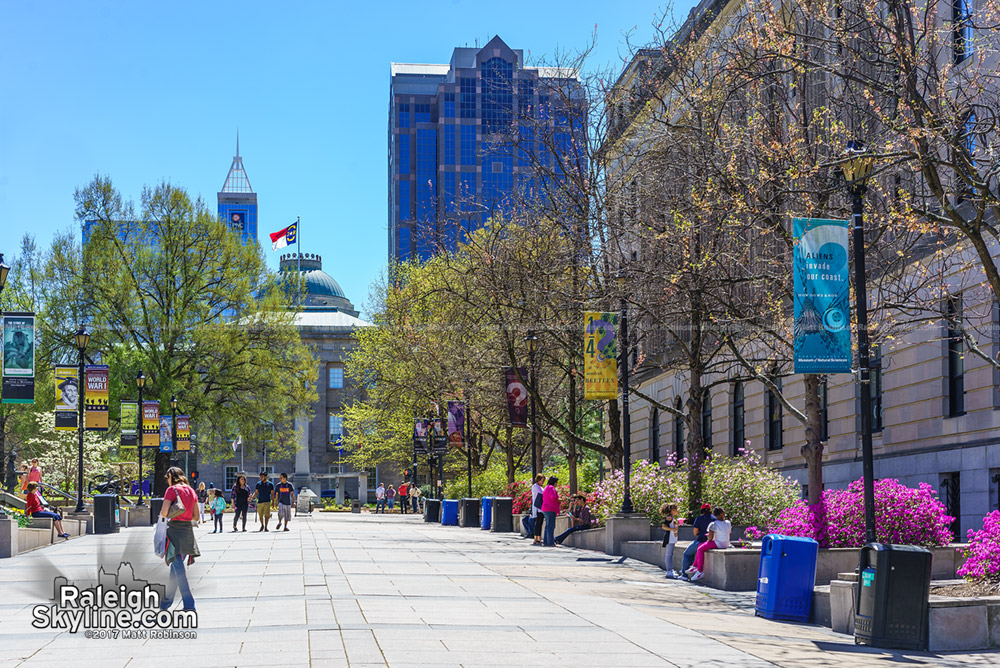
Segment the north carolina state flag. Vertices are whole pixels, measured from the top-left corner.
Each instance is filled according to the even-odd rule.
[[[296,242],[297,228],[297,223],[294,223],[289,226],[277,232],[269,234],[272,242],[272,250],[274,251],[287,246]]]

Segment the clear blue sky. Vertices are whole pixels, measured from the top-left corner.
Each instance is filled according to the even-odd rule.
[[[359,308],[368,300],[369,284],[386,264],[386,128],[390,61],[447,63],[455,46],[482,44],[495,34],[537,59],[556,50],[583,48],[596,25],[598,41],[594,62],[620,65],[627,54],[623,36],[631,30],[644,41],[654,37],[653,23],[667,8],[661,0],[484,3],[480,0],[405,2],[390,0],[362,2],[120,2],[52,0],[33,2],[0,1],[0,231],[0,252],[14,252],[24,232],[33,233],[44,248],[56,232],[74,225],[72,192],[98,173],[109,175],[125,196],[138,200],[142,186],[166,179],[203,198],[213,207],[234,153],[237,126],[244,164],[259,201],[259,235],[272,266],[278,266],[266,235],[301,217],[302,251],[322,254],[325,267]],[[676,0],[678,18],[687,14],[694,0]]]

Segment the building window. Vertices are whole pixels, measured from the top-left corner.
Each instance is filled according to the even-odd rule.
[[[534,82],[530,79],[519,79],[518,98],[518,104],[519,116],[522,118],[530,118],[531,116],[534,91]]]
[[[373,501],[374,499],[378,481],[377,479],[378,475],[378,470],[376,466],[365,467],[365,471],[367,474],[367,490],[364,491],[366,498],[361,500],[364,502]]]
[[[269,478],[274,478],[274,465],[261,465],[259,468],[258,475],[262,472],[266,472]]]
[[[745,393],[743,381],[738,381],[733,384],[732,405],[733,422],[732,439],[732,455],[737,456],[744,447],[745,435]]]
[[[712,399],[710,390],[706,388],[703,393],[701,420],[701,425],[703,442],[703,446],[706,451],[711,450],[712,446],[713,437],[712,407],[711,403]]]
[[[476,118],[476,81],[474,77],[460,77],[459,84],[460,97],[459,101],[460,105],[460,118]]]
[[[398,137],[397,149],[398,155],[398,174],[410,174],[410,135],[402,135]]]
[[[949,472],[940,474],[940,480],[939,499],[945,504],[947,514],[955,518],[949,527],[956,538],[960,537],[961,521],[961,481],[960,472]]]
[[[431,121],[431,104],[415,104],[415,122],[418,123],[424,122],[425,123]]]
[[[437,129],[417,129],[416,179],[417,209],[418,220],[425,221],[437,219],[436,213],[437,135]]]
[[[948,416],[953,417],[965,414],[964,389],[964,351],[965,345],[963,335],[963,308],[961,295],[955,295],[948,298],[946,305],[947,339],[947,350]]]
[[[505,132],[509,130],[512,122],[513,108],[512,79],[513,65],[499,57],[493,57],[482,64],[482,88],[483,92],[482,109],[483,124],[484,132],[490,133]]]
[[[399,259],[401,262],[405,262],[409,260],[412,252],[411,241],[411,230],[407,227],[398,227],[399,242]]]
[[[653,460],[658,459],[659,455],[660,439],[660,429],[658,412],[655,408],[651,410],[650,419],[650,459]]]
[[[456,157],[456,126],[452,125],[444,125],[444,158],[443,163],[447,165],[454,165]]]
[[[411,184],[409,180],[401,180],[398,185],[399,199],[399,220],[403,221],[412,220],[411,194]]]
[[[781,450],[783,447],[783,407],[776,393],[768,389],[767,393],[768,427],[767,439],[769,450]],[[781,391],[782,385],[780,376],[773,379],[779,393]]]
[[[678,412],[674,417],[674,443],[676,462],[681,461],[685,455],[685,438],[684,419],[682,414],[683,405],[679,396],[675,400],[674,407]]]
[[[444,186],[443,190],[444,204],[444,210],[446,214],[453,214],[456,210],[455,204],[456,196],[456,172],[444,172]]]
[[[230,490],[234,487],[237,481],[239,467],[235,466],[225,466],[225,489]]]
[[[344,385],[344,372],[343,368],[335,367],[330,367],[328,370],[328,389],[343,389]]]
[[[462,125],[460,128],[460,156],[462,165],[476,165],[476,127],[473,125]]]
[[[401,103],[397,105],[397,125],[401,128],[406,128],[410,127],[410,105],[407,103]]]
[[[952,0],[952,18],[953,62],[957,64],[963,62],[973,54],[973,24],[971,8],[972,0]]]
[[[550,99],[548,95],[539,95],[539,112],[538,116],[540,121],[545,121],[549,120],[550,113]]]
[[[455,93],[444,93],[444,116],[447,118],[455,118]]]
[[[338,445],[343,433],[343,419],[341,415],[329,414],[328,418],[329,422],[329,443]]]
[[[820,441],[827,441],[829,438],[829,415],[828,410],[829,406],[828,397],[828,380],[824,378],[819,384],[818,388],[820,420],[819,437]]]
[[[871,348],[870,369],[870,389],[872,405],[871,417],[872,423],[872,431],[875,433],[883,431],[883,388],[882,355],[881,346],[877,344]]]

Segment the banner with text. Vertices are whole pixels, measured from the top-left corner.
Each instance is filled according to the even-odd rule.
[[[447,452],[448,444],[448,440],[445,431],[445,424],[441,418],[433,418],[430,422],[430,434],[431,444],[434,454],[441,454]]]
[[[159,451],[162,453],[169,453],[173,452],[173,436],[172,431],[171,418],[167,416],[161,416],[159,423]]]
[[[429,453],[429,420],[424,418],[415,418],[414,422],[413,445],[415,454],[423,454],[425,455]]]
[[[466,414],[465,403],[457,401],[447,401],[448,412],[447,421],[448,442],[449,446],[456,447],[463,447],[465,443],[464,438],[464,433]]]
[[[3,356],[2,363],[2,403],[34,403],[35,330],[33,313],[9,313],[0,320],[2,327]]]
[[[509,419],[512,427],[527,427],[528,417],[528,391],[522,379],[529,380],[526,367],[519,368],[508,368],[504,370],[505,382],[505,389]]]
[[[617,349],[617,333],[619,314],[612,312],[596,312],[586,311],[584,315],[585,330],[584,335],[584,399],[616,399],[618,392]]]
[[[137,402],[123,401],[121,404],[120,422],[121,442],[122,447],[132,448],[137,446],[138,442],[138,426],[139,406]]]
[[[55,399],[55,430],[60,431],[73,431],[78,428],[79,390],[78,367],[66,365],[56,365],[54,369]]]
[[[177,451],[181,452],[186,451],[190,451],[190,417],[186,415],[178,415],[176,418],[176,429]]]
[[[159,411],[159,401],[144,401],[142,405],[142,430],[141,447],[159,447],[159,424],[160,420]]]
[[[851,350],[848,245],[848,220],[807,219],[795,218],[793,222],[794,373],[828,374],[833,373],[849,373],[851,369]]]
[[[85,429],[92,431],[108,431],[109,403],[109,367],[105,365],[87,365],[85,369],[85,393],[84,398],[85,420]]]

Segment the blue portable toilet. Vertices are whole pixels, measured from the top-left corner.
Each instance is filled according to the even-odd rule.
[[[442,525],[458,526],[458,507],[459,503],[457,499],[446,499],[442,501],[441,518]]]
[[[492,505],[493,497],[482,497],[480,507],[481,505],[481,530],[490,530],[492,517]]]
[[[755,610],[756,615],[766,618],[808,622],[810,619],[818,553],[818,543],[812,539],[771,534],[764,537],[761,549]]]

